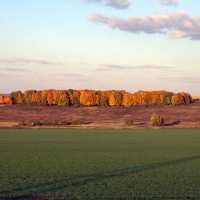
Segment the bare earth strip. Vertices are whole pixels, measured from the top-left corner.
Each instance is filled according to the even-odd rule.
[[[200,96],[193,96],[191,97],[195,100],[200,100]]]
[[[157,113],[163,117],[165,121],[165,126],[162,128],[200,128],[200,101],[196,101],[190,105],[172,106],[162,106],[140,107],[132,107],[128,108],[122,107],[82,107],[74,108],[76,107],[40,106],[28,106],[24,105],[22,106],[18,105],[0,106],[0,127],[4,128],[7,127],[15,127],[20,121],[29,120],[49,120],[47,121],[64,120],[70,121],[73,120],[80,120],[86,123],[82,125],[62,127],[61,128],[93,128],[100,129],[98,128],[129,129],[140,129],[149,128],[149,120],[153,112]],[[133,119],[136,124],[133,126],[125,126],[124,119]],[[50,127],[53,128],[58,128],[60,127]],[[48,127],[42,127],[45,128],[50,128]]]

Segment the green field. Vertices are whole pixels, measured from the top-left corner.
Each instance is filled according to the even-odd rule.
[[[26,199],[26,197],[45,197],[55,199],[144,199],[200,199],[200,129],[188,130],[171,130],[164,129],[160,130],[0,130],[0,198],[8,197],[11,199]]]

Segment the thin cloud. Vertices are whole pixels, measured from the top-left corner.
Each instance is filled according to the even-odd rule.
[[[58,80],[62,81],[66,81],[66,79],[63,79],[64,76],[66,78],[70,81],[85,82],[86,82],[90,80],[85,76],[81,74],[69,73],[60,73],[58,74],[57,75],[57,76],[62,77],[62,78]]]
[[[173,5],[174,6],[178,4],[178,0],[160,0],[161,4],[164,5]]]
[[[7,64],[12,64],[27,65],[33,64],[46,65],[62,65],[62,63],[49,61],[45,60],[41,60],[27,59],[0,59],[0,63]]]
[[[86,78],[79,78],[77,79],[73,79],[69,81],[83,82],[89,82],[90,80]]]
[[[4,68],[1,70],[12,72],[31,72],[31,71],[26,69],[20,68]]]
[[[71,80],[67,79],[59,79],[56,81],[65,82],[70,82],[68,81],[73,82],[88,82],[91,80],[84,78],[76,78],[74,79],[69,79]]]
[[[85,3],[102,3],[103,5],[117,9],[125,9],[129,7],[131,3],[130,0],[84,0]]]
[[[200,77],[161,77],[163,78],[159,78],[161,79],[168,82],[178,82],[193,83],[200,83]]]
[[[60,73],[56,75],[61,76],[74,78],[79,78],[84,76],[82,74],[68,73]]]
[[[114,71],[119,70],[117,71],[126,70],[173,70],[177,69],[174,67],[163,66],[151,65],[134,65],[130,66],[122,65],[115,65],[108,64],[104,65],[100,65],[102,66],[100,67],[95,71]]]
[[[169,38],[177,39],[180,38],[189,38],[192,40],[200,40],[200,16],[190,16],[186,13],[181,11],[177,12],[176,12],[169,15],[161,15],[145,16],[139,17],[141,16],[133,16],[126,19],[106,16],[99,14],[94,14],[88,17],[88,20],[92,22],[108,25],[110,28],[114,29],[118,29],[122,31],[125,31],[133,33],[140,33],[142,32],[148,34],[163,34],[168,35]]]

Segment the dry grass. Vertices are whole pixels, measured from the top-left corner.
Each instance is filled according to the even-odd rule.
[[[189,105],[173,106],[163,106],[141,107],[133,107],[129,108],[121,107],[77,107],[79,108],[71,107],[60,107],[56,106],[50,107],[46,106],[42,107],[38,106],[28,106],[12,105],[5,106],[0,108],[0,117],[1,127],[10,127],[15,126],[17,122],[28,120],[45,120],[49,121],[60,120],[64,120],[68,121],[79,120],[84,121],[84,125],[70,126],[70,128],[107,128],[118,129],[131,128],[135,129],[148,128],[151,115],[154,113],[158,114],[164,118],[165,124],[164,128],[200,128],[200,117],[199,113],[200,107],[200,102],[196,100],[196,102]],[[130,118],[134,120],[134,125],[129,127],[125,126],[124,119]]]
[[[0,122],[0,127],[2,128],[11,127],[9,128],[14,127],[18,126],[19,123],[17,122],[8,121],[6,122]]]

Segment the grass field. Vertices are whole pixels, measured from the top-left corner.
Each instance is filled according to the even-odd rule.
[[[0,196],[3,200],[5,197],[12,199],[40,199],[60,199],[64,198],[69,199],[200,199],[200,129],[154,130],[56,130],[2,130],[0,132]]]

